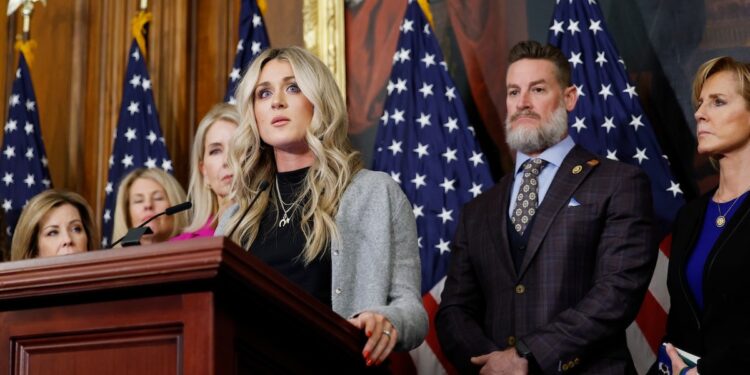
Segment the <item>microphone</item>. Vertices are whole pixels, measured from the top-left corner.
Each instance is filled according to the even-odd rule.
[[[154,232],[148,227],[146,225],[155,219],[165,214],[170,216],[191,208],[193,204],[189,201],[187,201],[168,208],[164,211],[153,216],[138,226],[129,230],[126,234],[111,245],[110,249],[121,242],[123,243],[122,247],[136,246],[140,245],[140,239],[143,234],[151,234]]]
[[[186,210],[192,208],[192,203],[189,201],[185,201],[187,202],[184,202],[168,208],[164,211],[164,214],[169,215],[171,215],[170,216],[175,214]],[[149,221],[155,218],[156,216],[149,219]]]
[[[270,184],[265,180],[264,180],[259,183],[258,187],[258,191],[241,215],[240,218],[230,232],[225,236],[230,239],[232,235],[239,225],[242,219],[248,213],[249,209],[253,206],[255,202],[264,191],[268,188]]]

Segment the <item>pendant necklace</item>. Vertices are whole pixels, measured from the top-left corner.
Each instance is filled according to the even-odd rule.
[[[732,202],[732,203],[726,211],[725,213],[722,213],[721,208],[721,204],[718,202],[716,202],[717,206],[717,209],[719,214],[715,221],[715,226],[719,228],[720,228],[724,227],[727,221],[726,219],[726,215],[728,215],[731,210],[740,197],[741,197],[745,194],[744,193],[736,197]]]
[[[290,223],[291,219],[288,214],[293,207],[295,203],[286,203],[282,200],[281,195],[279,188],[279,184],[278,175],[276,177],[276,187],[277,195],[283,214],[282,218],[279,221],[278,225],[280,228],[285,226]]]

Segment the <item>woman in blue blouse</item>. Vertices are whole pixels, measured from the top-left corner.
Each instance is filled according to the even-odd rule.
[[[693,83],[693,99],[696,110],[698,152],[709,156],[719,171],[719,184],[717,188],[685,206],[679,213],[675,223],[667,284],[672,302],[667,325],[667,351],[672,361],[672,374],[709,374],[750,373],[750,288],[747,276],[750,272],[750,201],[747,197],[750,186],[750,65],[736,61],[729,57],[719,57],[708,61],[699,68]],[[696,366],[688,366],[677,354],[675,347],[700,357]]]

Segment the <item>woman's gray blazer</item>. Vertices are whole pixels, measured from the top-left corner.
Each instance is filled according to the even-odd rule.
[[[428,326],[427,316],[422,304],[420,292],[421,274],[416,225],[410,203],[398,185],[386,173],[361,170],[353,178],[342,197],[335,220],[341,239],[331,244],[332,276],[331,294],[333,310],[344,318],[352,318],[365,311],[372,311],[386,316],[398,331],[397,349],[406,350],[414,348],[421,344],[426,334]],[[228,220],[237,210],[238,206],[234,205],[222,216],[216,230],[216,236],[222,236]]]

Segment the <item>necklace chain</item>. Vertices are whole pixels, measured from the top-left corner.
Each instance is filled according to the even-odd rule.
[[[723,227],[725,226],[727,221],[726,217],[729,213],[735,204],[745,193],[738,195],[735,199],[734,198],[729,208],[724,212],[726,213],[722,213],[721,208],[721,203],[717,202],[716,202],[719,215],[717,217],[715,221],[715,226],[719,228]]]
[[[283,212],[283,217],[279,220],[278,225],[279,227],[283,227],[289,224],[291,220],[288,214],[290,210],[294,207],[295,203],[293,202],[288,204],[281,199],[281,194],[279,189],[279,185],[278,174],[276,177],[276,186],[277,196]]]

